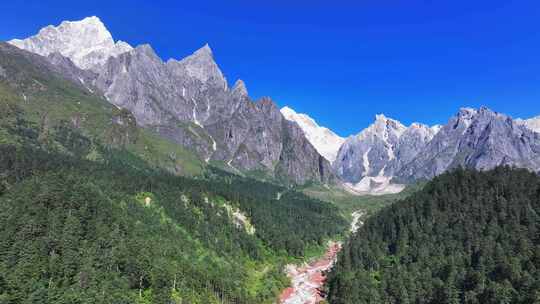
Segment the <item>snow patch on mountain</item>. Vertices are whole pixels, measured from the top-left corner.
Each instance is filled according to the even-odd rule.
[[[434,135],[438,133],[441,129],[443,126],[439,124],[432,126],[429,128],[432,130],[433,134]]]
[[[516,119],[515,122],[519,125],[523,125],[527,127],[529,129],[535,132],[540,133],[540,116],[538,116],[536,117],[524,120],[522,119]]]
[[[171,141],[184,146],[204,159],[228,162],[233,170],[252,171],[259,170],[291,183],[302,184],[311,181],[331,182],[336,179],[329,162],[318,153],[297,124],[284,120],[280,110],[269,97],[256,102],[249,97],[244,81],[237,81],[233,89],[229,89],[227,81],[215,61],[212,50],[207,44],[191,55],[181,60],[171,59],[165,63],[147,44],[132,48],[120,42],[115,43],[110,34],[98,18],[92,17],[77,22],[64,22],[56,27],[50,26],[40,31],[36,36],[23,40],[15,40],[11,42],[37,54],[47,55],[52,52],[85,70],[92,69],[91,77],[83,79],[102,93],[111,104],[131,112],[140,126],[158,126],[159,135]],[[187,125],[177,122],[191,122],[202,127]],[[214,140],[207,140],[210,135]]]
[[[402,191],[406,185],[393,183],[391,182],[392,178],[387,176],[380,175],[375,177],[369,176],[364,176],[361,181],[355,184],[349,183],[344,184],[346,190],[350,193],[357,195],[380,195],[398,193]]]
[[[64,21],[57,27],[50,25],[41,29],[38,34],[23,40],[15,39],[8,41],[11,44],[31,52],[44,56],[57,52],[66,57],[71,59],[75,65],[82,69],[95,69],[101,66],[111,57],[116,57],[121,54],[132,50],[131,46],[125,42],[121,41],[115,42],[110,33],[98,17],[93,16],[79,21]]]
[[[362,158],[362,162],[364,167],[364,171],[366,175],[368,175],[370,170],[370,164],[369,160],[368,155],[371,150],[371,148],[368,148],[363,154]]]
[[[414,123],[407,127],[398,121],[381,114],[375,116],[375,122],[355,136],[349,137],[341,147],[334,165],[336,171],[345,182],[344,186],[346,190],[352,193],[377,195],[400,192],[404,189],[404,185],[391,182],[395,173],[399,168],[413,159],[417,154],[435,135],[442,127],[437,125],[432,127],[418,123]]]
[[[297,123],[303,131],[309,141],[321,155],[331,162],[335,161],[339,149],[345,141],[345,139],[339,136],[327,128],[318,125],[317,122],[306,114],[297,113],[292,109],[288,107],[282,107],[281,112],[287,120]]]
[[[378,176],[385,167],[387,163],[395,159],[397,150],[396,149],[400,136],[408,129],[398,121],[386,117],[381,114],[376,116],[375,122],[357,135],[347,138],[338,153],[334,166],[344,180],[353,184],[359,183],[364,176]]]

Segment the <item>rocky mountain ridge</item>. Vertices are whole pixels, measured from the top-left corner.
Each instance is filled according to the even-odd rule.
[[[304,132],[307,138],[322,156],[326,158],[329,162],[334,162],[340,147],[345,141],[345,139],[339,136],[329,129],[318,125],[317,122],[306,114],[297,113],[289,107],[282,107],[281,112],[287,120],[296,122]]]
[[[462,166],[485,170],[500,165],[510,165],[528,168],[536,172],[540,171],[540,117],[524,120],[514,119],[486,108],[474,109],[463,108],[443,126],[430,126],[414,123],[407,127],[396,120],[378,114],[374,123],[357,135],[344,139],[327,128],[321,127],[310,117],[287,107],[280,109],[269,97],[254,101],[250,98],[245,82],[238,79],[231,88],[216,62],[211,47],[207,44],[186,58],[164,62],[149,45],[141,45],[134,48],[121,41],[115,42],[103,23],[95,16],[78,21],[64,21],[57,27],[47,26],[36,35],[23,40],[10,40],[12,45],[46,57],[58,72],[85,88],[92,94],[102,94],[111,104],[131,112],[139,125],[157,133],[162,137],[193,151],[203,160],[236,172],[270,176],[294,184],[303,184],[312,181],[325,183],[341,181],[349,191],[361,194],[380,194],[399,191],[408,183],[430,178],[455,167]],[[6,73],[0,66],[0,77]]]
[[[210,47],[206,45],[184,59],[163,62],[150,45],[142,45],[132,48],[121,42],[114,43],[112,36],[97,17],[90,17],[80,21],[63,22],[57,27],[49,26],[41,30],[38,34],[27,39],[9,41],[15,46],[43,56],[49,56],[51,62],[73,75],[92,92],[96,89],[105,96],[110,103],[133,113],[139,125],[153,130],[169,140],[191,149],[208,162],[218,162],[231,170],[239,172],[260,172],[293,183],[301,184],[311,181],[327,183],[335,179],[329,162],[323,158],[305,137],[298,125],[285,120],[279,109],[270,98],[264,98],[256,102],[250,99],[244,81],[238,80],[232,88],[228,87],[227,81],[215,61]]]
[[[416,122],[407,128],[395,120],[386,118],[382,115],[377,115],[375,123],[355,136],[349,137],[340,149],[334,168],[349,190],[359,193],[380,194],[402,191],[403,185],[420,180],[426,180],[457,167],[464,167],[482,170],[488,170],[500,165],[506,165],[527,168],[535,172],[540,171],[540,134],[533,131],[535,119],[527,120],[514,120],[508,116],[491,110],[485,107],[479,109],[463,108],[443,126],[430,127]]]
[[[357,135],[349,137],[342,146],[339,151],[334,167],[339,176],[345,181],[348,189],[354,192],[363,193],[379,194],[399,192],[403,189],[403,185],[394,185],[390,182],[396,170],[409,161],[433,138],[437,128],[432,128],[422,124],[416,123],[406,127],[398,121],[380,114],[376,116],[375,122]]]
[[[400,179],[405,180],[429,179],[450,169],[458,167],[464,167],[482,170],[488,170],[500,165],[506,165],[527,168],[535,172],[540,171],[540,135],[517,123],[507,115],[495,112],[485,107],[477,109],[463,108],[453,117],[449,121],[411,162],[403,166],[396,174]]]
[[[516,123],[526,126],[526,127],[535,132],[540,133],[540,116],[537,116],[532,118],[524,120],[522,119],[516,119]]]

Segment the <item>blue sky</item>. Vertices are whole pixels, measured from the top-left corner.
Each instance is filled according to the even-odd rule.
[[[376,113],[383,113],[406,124],[417,121],[429,124],[444,123],[462,106],[477,107],[483,105],[515,117],[532,117],[540,114],[540,1],[419,1],[415,0],[343,1],[265,1],[203,1],[71,1],[3,1],[0,5],[0,39],[21,38],[34,34],[43,26],[93,15],[99,16],[115,37],[133,44],[150,43],[163,59],[184,57],[208,42],[213,49],[216,60],[231,83],[240,78],[245,81],[252,97],[270,96],[281,106],[288,105],[300,112],[305,112],[343,136],[356,133],[372,122]]]

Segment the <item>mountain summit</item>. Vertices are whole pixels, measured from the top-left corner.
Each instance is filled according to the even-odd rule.
[[[115,57],[132,49],[130,45],[122,41],[115,42],[110,33],[98,17],[92,16],[79,21],[64,21],[57,27],[50,25],[40,30],[38,34],[23,40],[17,39],[8,42],[18,47],[43,56],[47,56],[53,53],[57,52],[70,59],[81,69],[93,69],[104,64],[110,56]]]
[[[196,79],[204,83],[211,81],[215,83],[217,87],[222,87],[223,89],[227,89],[227,82],[225,78],[214,59],[213,53],[209,45],[205,44],[203,47],[196,51],[191,55],[179,61],[172,59],[170,59],[167,63],[171,68],[183,70],[181,72],[192,78]]]
[[[268,97],[255,102],[250,98],[245,83],[239,79],[231,88],[215,60],[213,50],[206,44],[186,58],[164,62],[149,45],[141,45],[134,48],[122,41],[115,42],[111,34],[98,17],[89,17],[79,21],[65,21],[57,26],[47,26],[34,36],[22,40],[16,39],[8,42],[12,45],[42,56],[62,75],[86,89],[88,94],[104,96],[108,102],[132,114],[137,124],[171,142],[191,150],[203,161],[236,173],[261,176],[292,184],[304,184],[311,181],[343,184],[354,193],[378,194],[401,191],[404,183],[431,178],[446,171],[460,166],[484,170],[500,165],[510,165],[527,168],[536,172],[540,171],[540,118],[516,120],[483,107],[479,109],[463,108],[445,125],[431,127],[417,123],[407,126],[382,114],[376,115],[374,123],[357,135],[344,139],[325,127],[319,126],[309,115],[297,113],[289,107],[280,108]],[[0,77],[8,78],[10,71],[0,66]]]
[[[316,121],[307,115],[297,113],[292,109],[288,107],[282,107],[281,112],[287,120],[297,123],[304,132],[307,138],[320,154],[331,162],[335,161],[339,149],[345,140],[345,139],[339,136],[327,128],[318,125]]]
[[[375,122],[357,135],[349,137],[342,146],[339,151],[334,167],[338,174],[345,182],[349,190],[358,193],[380,194],[400,192],[405,186],[392,184],[391,181],[395,171],[416,156],[419,151],[432,139],[438,129],[414,122],[411,126],[406,127],[398,121],[380,114],[375,116]]]
[[[84,74],[80,81],[92,93],[96,89],[112,104],[132,113],[139,125],[174,143],[193,151],[204,161],[240,174],[256,174],[293,184],[303,184],[310,181],[327,182],[335,180],[330,163],[321,156],[308,140],[298,125],[285,120],[274,102],[268,97],[255,102],[249,97],[244,81],[238,81],[231,89],[214,58],[214,54],[208,44],[181,60],[170,59],[166,63],[156,54],[150,45],[141,45],[134,48],[122,42],[115,43],[110,33],[97,17],[90,17],[76,22],[63,22],[57,27],[49,26],[41,30],[37,35],[24,40],[11,40],[11,44],[46,57],[52,64],[61,63],[66,73],[78,76]],[[83,70],[75,71],[76,67]]]
[[[414,159],[409,163],[404,165],[396,175],[406,180],[429,179],[451,169],[459,167],[473,168],[479,170],[487,170],[502,165],[508,165],[530,169],[535,172],[540,171],[540,135],[517,123],[508,116],[491,110],[485,107],[477,109],[463,108],[453,117],[449,121]]]
[[[397,182],[407,183],[425,179],[430,179],[447,171],[460,167],[488,170],[501,165],[508,165],[527,168],[535,172],[540,171],[540,134],[533,132],[535,119],[524,121],[514,120],[503,114],[495,112],[485,107],[479,109],[463,108],[443,126],[429,127],[415,122],[407,128],[397,121],[378,114],[374,123],[356,136],[348,138],[341,148],[334,166],[339,176],[344,180],[351,190],[362,193],[377,194],[398,191]]]

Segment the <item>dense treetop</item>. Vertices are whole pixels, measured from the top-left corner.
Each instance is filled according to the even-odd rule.
[[[502,167],[486,172],[460,170],[437,177],[421,191],[387,208],[366,221],[365,225],[346,243],[336,266],[330,274],[328,285],[330,303],[433,303],[540,303],[540,177],[525,170]]]
[[[238,304],[273,303],[277,295],[288,283],[282,271],[284,263],[304,257],[306,248],[319,246],[345,229],[346,223],[334,206],[283,187],[229,174],[213,168],[202,169],[201,161],[185,150],[153,135],[149,130],[138,128],[130,112],[117,109],[72,83],[55,75],[46,64],[29,55],[11,55],[2,53],[2,65],[10,77],[0,80],[0,303],[233,303]]]

